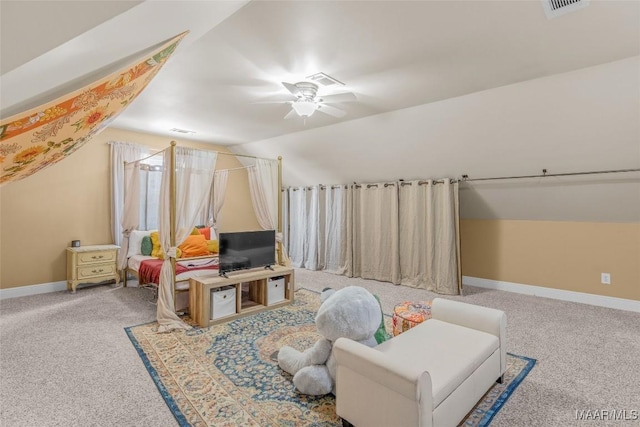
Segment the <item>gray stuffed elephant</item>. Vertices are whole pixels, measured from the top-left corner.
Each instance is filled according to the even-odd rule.
[[[377,345],[375,334],[382,321],[382,314],[380,306],[375,296],[363,287],[351,286],[338,290],[328,289],[322,292],[321,297],[322,303],[315,320],[317,329],[322,338],[317,341],[312,347],[302,352],[287,346],[281,348],[278,354],[278,363],[281,368],[293,376],[293,382],[297,390],[304,394],[313,395],[321,395],[334,392],[336,369],[334,357],[332,353],[333,344],[339,337],[345,337],[372,347]]]

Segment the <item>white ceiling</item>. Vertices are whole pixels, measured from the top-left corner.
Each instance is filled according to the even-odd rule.
[[[172,127],[196,131],[187,138],[221,144],[235,144],[249,142],[440,100],[639,55],[640,51],[640,1],[591,1],[588,7],[551,20],[546,18],[541,1],[334,1],[239,1],[235,2],[177,1],[117,2],[75,1],[15,2],[1,1],[1,63],[2,117],[36,106],[64,92],[87,75],[114,64],[187,29],[192,31],[156,78],[113,124],[117,127],[185,139],[184,135],[169,132]],[[293,99],[279,82],[296,82],[320,70],[346,83],[343,89],[356,93],[358,101],[336,105],[348,113],[342,120],[318,113],[307,119],[283,119],[291,107],[285,104],[268,104],[263,101]]]

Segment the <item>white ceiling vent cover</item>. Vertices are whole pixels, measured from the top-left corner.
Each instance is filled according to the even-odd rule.
[[[320,72],[307,77],[307,79],[320,85],[325,86],[340,85],[344,86],[345,84],[335,78],[328,75],[322,72]]]
[[[581,9],[588,6],[591,0],[541,0],[542,2],[545,13],[548,19],[554,18],[565,14],[571,12]]]

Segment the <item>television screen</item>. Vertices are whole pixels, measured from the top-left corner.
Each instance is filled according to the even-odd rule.
[[[223,275],[228,272],[245,269],[269,266],[275,264],[275,230],[267,230],[263,231],[219,233],[219,274]]]

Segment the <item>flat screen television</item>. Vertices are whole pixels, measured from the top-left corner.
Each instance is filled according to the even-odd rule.
[[[233,271],[263,267],[269,267],[275,264],[275,247],[276,241],[275,234],[275,230],[222,233],[219,234],[219,274],[222,275]]]

